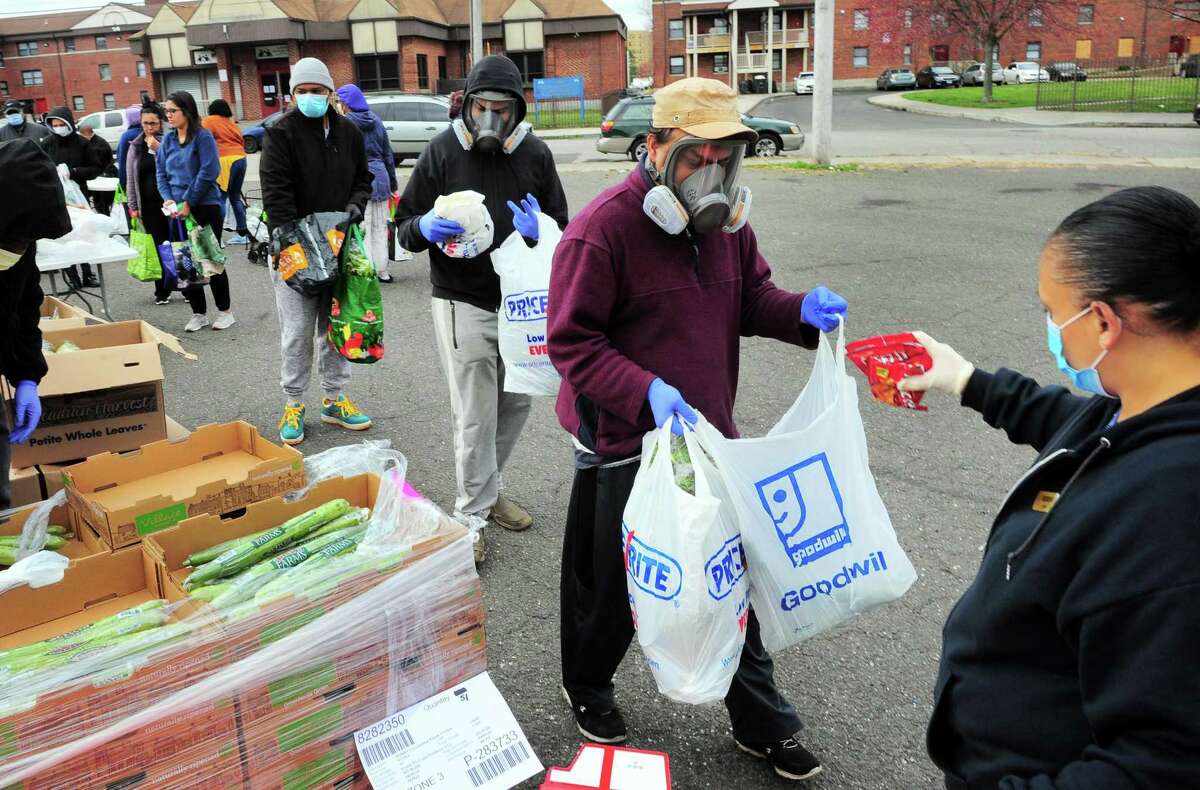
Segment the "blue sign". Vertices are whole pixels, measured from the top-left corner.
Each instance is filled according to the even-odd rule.
[[[820,453],[755,483],[761,505],[774,522],[778,537],[794,566],[798,567],[838,550],[851,543],[848,525],[845,518],[843,501],[825,453]]]
[[[582,99],[584,95],[584,80],[582,76],[538,78],[533,81],[533,97],[535,101],[570,98]]]

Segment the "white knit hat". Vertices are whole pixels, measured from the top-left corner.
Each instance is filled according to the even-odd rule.
[[[290,85],[293,89],[297,86],[303,84],[316,84],[326,87],[332,92],[335,88],[332,77],[326,65],[321,60],[311,57],[301,59],[291,67]]]

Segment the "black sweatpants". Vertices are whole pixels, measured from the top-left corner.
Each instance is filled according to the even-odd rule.
[[[628,599],[622,540],[622,516],[640,464],[636,462],[616,467],[576,470],[565,529],[560,585],[561,611],[561,652],[563,683],[573,701],[603,712],[615,706],[612,679],[634,636],[634,627]],[[785,739],[803,728],[799,715],[775,687],[772,661],[761,642],[758,622],[752,610],[748,616],[747,636],[740,663],[725,702],[730,715],[734,737],[743,742],[765,743]]]
[[[191,214],[197,224],[211,227],[218,241],[221,240],[223,225],[223,206],[214,204],[212,205],[200,205],[191,207]],[[210,277],[209,283],[217,309],[221,311],[228,311],[231,304],[229,281],[227,272]],[[194,314],[207,314],[207,305],[203,285],[191,285],[184,289],[183,293],[190,305]]]
[[[155,208],[148,210],[142,210],[138,219],[145,231],[151,235],[157,248],[169,240],[169,223],[167,217]],[[176,281],[172,278],[160,278],[154,281],[154,287],[156,300],[162,300],[168,298],[175,289]],[[157,206],[162,200],[156,202],[152,200],[149,205]]]

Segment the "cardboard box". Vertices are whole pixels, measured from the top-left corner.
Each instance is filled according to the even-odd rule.
[[[52,329],[76,328],[91,324],[108,323],[81,308],[69,304],[53,296],[47,295],[43,300],[40,310],[39,328],[44,331]]]
[[[63,471],[68,500],[78,517],[93,527],[110,547],[119,548],[136,543],[145,536],[173,526],[190,517],[206,514],[218,516],[304,486],[303,456],[292,447],[277,445],[263,439],[256,429],[244,421],[203,426],[181,441],[159,441],[143,446],[137,453],[101,453]]]
[[[10,500],[10,506],[14,508],[42,501],[47,498],[42,477],[37,467],[10,467],[9,472]]]
[[[38,386],[43,412],[39,425],[27,443],[12,446],[12,464],[19,467],[70,461],[100,452],[129,450],[167,437],[163,399],[163,373],[159,352],[160,345],[190,359],[196,358],[183,350],[177,339],[140,320],[44,331],[43,338],[56,346],[69,339],[82,349],[77,352],[45,355],[49,370]],[[7,382],[2,386],[6,409],[11,412],[14,392]]]
[[[76,530],[72,538],[56,552],[74,561],[99,554],[106,554],[110,551],[88,527],[80,530]],[[0,515],[0,535],[20,535],[28,519],[33,515],[35,505],[29,505],[5,517]],[[51,510],[48,524],[70,527],[72,522],[70,508],[64,505]],[[8,598],[0,593],[0,601],[4,601],[2,607],[8,607]]]

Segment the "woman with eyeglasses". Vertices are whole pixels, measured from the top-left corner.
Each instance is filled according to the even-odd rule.
[[[131,219],[136,219],[152,237],[156,245],[161,245],[168,240],[168,221],[161,208],[164,201],[159,192],[157,181],[157,157],[161,144],[165,122],[165,113],[161,105],[148,98],[139,110],[140,134],[133,138],[127,146],[125,163],[127,204]],[[176,284],[173,278],[166,277],[155,280],[155,304],[160,305],[169,305]]]
[[[172,213],[172,222],[175,217],[185,221],[190,215],[197,224],[211,228],[219,242],[223,224],[221,193],[217,185],[220,168],[218,147],[213,134],[203,127],[195,100],[188,92],[178,91],[168,95],[164,109],[169,130],[163,137],[157,157],[157,180],[164,208]],[[236,322],[232,314],[228,274],[224,272],[208,278],[218,312],[211,326],[215,330],[227,329]],[[189,285],[183,292],[193,311],[193,315],[184,330],[193,333],[208,325],[207,306],[203,285]]]
[[[1061,386],[1044,386],[1012,370],[978,371],[950,347],[920,335],[934,362],[929,373],[900,382],[903,390],[937,389],[956,396],[1015,443],[1032,446],[1039,458],[1011,489],[990,529],[977,575],[948,617],[927,740],[929,752],[952,790],[1179,789],[1200,787],[1200,420],[1200,205],[1178,192],[1158,186],[1121,190],[1072,213],[1059,225],[1040,254],[1038,290],[1045,313],[1048,350],[1079,395]]]

